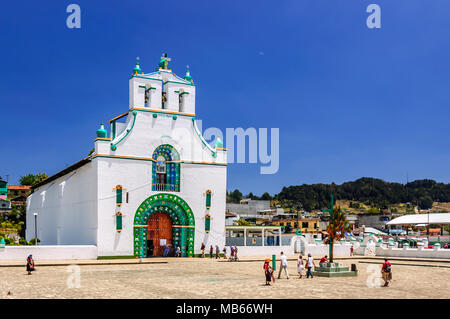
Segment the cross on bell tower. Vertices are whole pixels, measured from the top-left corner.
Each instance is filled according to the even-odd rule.
[[[159,68],[162,69],[168,69],[168,62],[172,61],[171,60],[171,58],[169,58],[167,53],[164,53],[159,63]]]

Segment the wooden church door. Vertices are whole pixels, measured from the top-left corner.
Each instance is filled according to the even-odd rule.
[[[173,244],[172,221],[171,218],[167,213],[161,212],[156,212],[150,216],[148,223],[147,240],[153,243],[153,256],[163,256],[164,250],[164,245],[170,245],[171,251],[170,249],[169,256],[173,254],[174,249]]]

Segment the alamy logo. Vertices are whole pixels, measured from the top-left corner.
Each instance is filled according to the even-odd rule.
[[[72,13],[67,17],[66,22],[66,24],[69,29],[72,29],[77,28],[77,29],[81,28],[81,9],[79,5],[77,4],[71,4],[67,6],[66,11],[68,13]]]
[[[366,11],[367,13],[371,13],[368,17],[366,21],[367,27],[371,29],[376,28],[381,28],[381,9],[379,5],[375,4],[371,4],[367,7]]]
[[[374,264],[367,266],[366,273],[369,273],[368,278],[367,276],[366,284],[368,288],[380,288],[382,284],[381,271],[381,269],[379,265],[372,265]]]
[[[226,128],[225,133],[220,129],[215,127],[211,127],[204,130],[202,135],[206,141],[212,142],[217,141],[225,141],[227,148],[227,163],[240,163],[263,164],[260,168],[260,174],[276,174],[279,169],[279,128],[270,128],[270,135],[268,128],[261,128],[257,129],[252,127],[246,129],[240,128]],[[199,132],[202,132],[201,124],[201,120],[196,121],[199,128]],[[189,136],[187,133],[182,136]]]
[[[74,264],[72,265],[67,266],[66,271],[66,272],[70,273],[68,277],[66,282],[67,286],[67,288],[81,288],[81,270],[80,266]]]

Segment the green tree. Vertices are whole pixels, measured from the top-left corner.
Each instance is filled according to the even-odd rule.
[[[20,184],[23,185],[33,186],[43,181],[49,177],[44,173],[39,173],[35,175],[33,174],[29,174],[20,178]]]
[[[433,203],[433,199],[429,196],[421,196],[418,201],[418,205],[420,208],[421,209],[428,209],[432,208]]]
[[[258,196],[254,195],[251,191],[246,197],[246,198],[250,198],[251,200],[255,200],[259,199]]]
[[[235,189],[234,191],[230,193],[230,196],[231,202],[235,203],[239,203],[242,199],[242,194],[239,190]]]
[[[23,185],[27,185],[32,186],[35,182],[35,175],[33,174],[29,174],[25,176],[22,176],[20,179],[20,184]]]
[[[251,223],[245,220],[241,219],[240,219],[235,222],[236,224],[237,225],[242,226],[246,226],[251,225]]]
[[[332,218],[329,223],[327,230],[329,238],[330,250],[330,254],[329,259],[331,263],[333,260],[334,242],[341,239],[345,237],[345,232],[351,231],[351,228],[347,220],[344,212],[336,205],[333,210],[333,214]]]
[[[259,198],[262,200],[272,200],[272,196],[267,192],[266,192]]]

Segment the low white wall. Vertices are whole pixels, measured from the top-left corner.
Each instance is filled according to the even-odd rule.
[[[238,246],[238,256],[268,256],[274,254],[278,256],[282,250],[286,256],[290,256],[299,255],[295,251],[295,245],[299,246],[299,243],[294,237],[291,241],[291,245],[287,246]],[[313,256],[317,257],[321,257],[329,254],[329,246],[324,244],[306,244],[305,249],[305,257],[309,252]],[[350,247],[353,245],[346,243],[339,243],[334,245],[334,249],[333,251],[334,257],[345,257],[350,256]],[[299,247],[297,247],[297,251],[300,251]]]
[[[294,254],[294,250],[292,246],[237,246],[238,250],[238,257],[241,256],[245,257],[246,256],[267,256],[269,257],[274,254],[278,256],[280,255],[280,252],[282,252],[287,256],[293,256]],[[228,249],[228,254],[230,253]]]
[[[327,255],[329,258],[329,245],[321,244],[307,244],[305,250],[305,255],[309,254],[310,252],[312,256],[323,256]],[[335,244],[333,250],[333,256],[336,257],[345,257],[350,256],[350,250],[351,244]]]
[[[423,247],[419,248],[408,248],[404,247],[402,248],[390,247],[388,248],[381,246],[376,248],[376,256],[395,257],[408,257],[427,258],[431,258],[450,259],[450,249],[435,248],[431,249],[424,249]]]
[[[67,260],[90,259],[97,259],[97,247],[92,245],[62,245],[56,246],[7,246],[4,248],[0,248],[0,261],[26,261],[26,259],[30,253],[35,261],[46,260]]]

